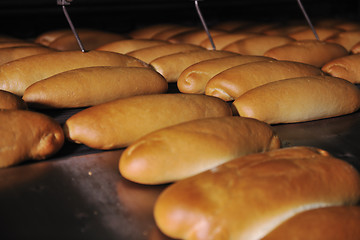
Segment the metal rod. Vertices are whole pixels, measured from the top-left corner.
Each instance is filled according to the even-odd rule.
[[[195,6],[200,19],[208,37],[212,46],[213,50],[216,50],[216,48],[212,38],[205,21],[203,17],[199,7],[198,2],[199,1],[195,0]]]
[[[301,2],[301,0],[297,0],[298,3],[300,8],[303,13],[303,14],[311,29],[316,39],[319,40],[318,34],[317,33],[311,21],[304,8]]]

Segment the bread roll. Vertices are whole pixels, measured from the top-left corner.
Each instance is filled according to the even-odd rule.
[[[66,122],[64,128],[67,138],[73,141],[84,144],[92,148],[101,149],[111,149],[125,147],[144,135],[156,130],[183,122],[201,118],[227,116],[232,114],[230,106],[223,101],[219,99],[203,95],[179,94],[158,94],[137,96],[117,100],[88,108],[70,117]]]
[[[295,240],[299,239],[316,240],[326,240],[330,239],[339,240],[345,239],[350,240],[358,240],[360,235],[360,206],[335,206],[333,207],[325,207],[311,210],[300,213],[289,219],[276,228],[263,238],[263,240],[276,240],[280,239]]]
[[[166,45],[170,44],[169,43],[165,41],[161,40],[143,39],[127,39],[125,40],[121,40],[113,42],[101,46],[96,50],[107,51],[115,52],[119,53],[126,54],[133,51],[153,46]]]
[[[353,84],[343,79],[326,76],[322,77],[308,77],[288,79],[274,82],[258,87],[247,92],[235,100],[233,104],[240,116],[255,118],[270,124],[301,122],[314,120],[333,117],[352,113],[358,110],[360,106],[360,90]]]
[[[177,85],[180,92],[187,93],[191,93],[204,94],[206,85],[211,78],[223,71],[232,67],[240,65],[247,63],[261,61],[269,61],[274,59],[266,57],[260,56],[238,55],[233,56],[214,59],[206,60],[194,64],[185,69],[180,75],[177,81]]]
[[[281,26],[270,29],[264,31],[263,34],[271,36],[288,36],[288,35],[293,33],[298,32],[305,30],[307,30],[309,26],[308,25],[298,24],[288,24],[290,25]]]
[[[319,69],[311,65],[296,62],[286,61],[261,61],[259,62],[253,62],[233,67],[221,72],[210,79],[205,88],[205,94],[218,97],[226,101],[231,101],[237,98],[246,92],[252,89],[270,82],[277,81],[283,79],[307,76],[320,76],[324,73]]]
[[[213,41],[214,44],[217,50],[221,50],[225,47],[231,43],[235,42],[239,40],[244,39],[251,37],[258,36],[259,34],[243,32],[239,33],[233,33],[217,35],[212,37]],[[199,45],[209,50],[212,50],[213,48],[211,43],[209,39],[204,39]]]
[[[25,91],[23,97],[24,101],[29,105],[33,107],[48,108],[70,108],[90,106],[96,105],[118,99],[138,95],[152,94],[159,93],[165,93],[168,88],[168,83],[161,75],[151,68],[129,67],[119,67],[99,66],[93,67],[81,68],[63,72],[37,82],[28,87]]]
[[[332,27],[315,27],[316,32],[319,38],[319,40],[324,40],[330,37],[339,33],[340,32],[342,32],[342,30]],[[289,34],[288,36],[296,40],[316,40],[315,36],[313,32],[309,27],[308,29]]]
[[[202,240],[221,239],[254,240],[261,239],[280,224],[298,213],[311,209],[328,206],[351,204],[356,204],[360,197],[360,175],[350,164],[329,155],[326,151],[307,147],[293,147],[274,150],[263,153],[253,154],[238,158],[192,177],[176,182],[165,189],[160,195],[155,204],[154,215],[157,226],[167,235],[176,239],[197,239]]]
[[[188,32],[199,28],[193,27],[191,27],[179,25],[177,26],[172,27],[174,28],[169,28],[159,32],[154,35],[153,35],[152,39],[161,40],[167,40],[176,35],[181,33]]]
[[[234,20],[230,20],[228,21],[224,21],[217,23],[213,26],[212,25],[212,29],[219,30],[227,31],[230,32],[236,30],[234,29],[239,29],[250,25],[253,22],[247,21]]]
[[[196,45],[200,45],[200,43],[207,39],[208,39],[208,37],[207,32],[202,29],[196,29],[194,30],[181,33],[180,33],[168,39],[169,42],[176,43],[187,43]],[[215,30],[209,30],[211,37],[218,35],[224,34],[226,33],[225,31]]]
[[[181,43],[173,43],[175,44],[170,44],[154,46],[140,49],[130,52],[126,54],[129,55],[139,59],[147,63],[149,63],[157,58],[176,53],[193,51],[196,50],[200,50],[204,49],[202,47],[191,44]]]
[[[245,55],[262,55],[268,50],[272,48],[286,44],[292,42],[296,41],[295,40],[289,37],[285,36],[269,36],[266,35],[262,36],[256,36],[243,39],[232,43],[223,48],[221,48],[225,51],[229,51],[234,52]]]
[[[85,50],[94,50],[103,45],[112,42],[117,41],[128,38],[120,34],[89,29],[84,29],[78,32],[79,37]],[[80,50],[80,47],[73,33],[71,33],[62,35],[57,38],[48,45],[48,47],[63,51],[69,51]]]
[[[279,23],[275,22],[256,22],[247,26],[237,28],[232,31],[233,33],[240,32],[248,32],[253,33],[262,34],[267,30],[275,28],[279,26]]]
[[[354,45],[351,49],[351,53],[354,54],[359,54],[360,52],[360,41]]]
[[[327,42],[314,40],[306,40],[304,41],[297,41],[273,48],[264,53],[264,56],[270,57],[274,58],[278,60],[283,60],[300,62],[309,64],[313,65],[317,67],[322,67],[326,63],[336,58],[348,55],[349,53],[344,47],[338,44],[334,43]]]
[[[133,66],[142,67],[147,66],[142,62],[132,57],[116,53],[101,51],[92,51],[84,53],[80,51],[66,51],[64,52],[57,52],[26,57],[10,62],[0,66],[0,89],[2,89],[16,94],[22,96],[26,88],[36,82],[54,75],[58,73],[78,68],[96,66]]]
[[[8,41],[10,42],[4,41],[6,42],[0,42],[0,49],[4,48],[17,47],[21,47],[30,46],[35,47],[39,47],[42,46],[36,43],[24,41]]]
[[[230,56],[233,56],[237,53],[233,53],[225,51],[201,50],[196,50],[189,52],[184,52],[176,53],[164,56],[157,58],[150,62],[150,65],[152,65],[156,71],[163,75],[168,82],[176,82],[182,71],[191,65],[204,60],[213,59]]]
[[[329,42],[336,43],[342,46],[348,51],[350,52],[353,46],[359,42],[360,40],[360,30],[353,30],[355,31],[351,31],[341,32],[335,35],[324,40],[324,41]]]
[[[266,124],[255,119],[229,116],[231,117],[223,117],[199,119],[175,125],[152,132],[136,141],[132,144],[122,153],[119,163],[119,168],[121,175],[131,181],[143,184],[162,184],[180,180],[192,176],[238,157],[257,152],[263,152],[281,147],[279,138],[271,128]]]
[[[3,168],[15,165],[30,159],[42,160],[55,153],[61,148],[64,142],[64,135],[61,126],[56,121],[45,115],[38,113],[25,110],[2,110],[0,113],[0,130],[1,134],[0,143],[0,168]]]
[[[349,81],[353,83],[360,83],[360,71],[359,67],[360,63],[360,54],[354,54],[335,59],[325,64],[322,68],[322,70],[332,76],[342,78]]]
[[[137,28],[136,30],[131,31],[128,35],[131,37],[135,39],[151,39],[154,35],[167,29],[171,29],[179,25],[175,24],[153,24],[155,25],[151,25]]]
[[[359,30],[360,28],[360,24],[358,22],[346,21],[342,21],[344,22],[340,22],[332,26],[334,27],[341,30],[346,31],[350,31]]]
[[[27,104],[18,96],[14,94],[7,91],[1,90],[0,91],[0,110],[3,109],[27,109]]]
[[[65,28],[67,29],[62,29],[50,30],[42,33],[35,38],[34,42],[45,46],[49,46],[49,44],[58,38],[64,35],[72,33],[71,29]],[[79,31],[79,29],[76,30]]]
[[[20,46],[18,47],[0,48],[0,65],[4,64],[11,61],[19,59],[24,57],[41,54],[54,52],[55,50],[50,48],[37,46]]]

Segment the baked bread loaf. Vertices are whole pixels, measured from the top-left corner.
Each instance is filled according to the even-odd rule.
[[[319,38],[319,40],[324,40],[330,37],[339,33],[340,32],[342,32],[342,30],[332,27],[324,27],[316,26],[315,29],[317,34]],[[299,31],[295,32],[288,35],[290,37],[296,40],[316,40],[315,36],[313,32],[310,28],[305,29],[307,30]]]
[[[326,76],[322,77],[308,77],[288,79],[269,83],[253,89],[243,94],[232,103],[240,116],[255,118],[270,124],[301,122],[314,120],[339,116],[352,113],[356,111],[360,108],[360,90],[353,84],[343,79]]]
[[[195,29],[195,30],[183,32],[173,36],[167,40],[172,43],[186,43],[190,44],[199,45],[205,40],[209,38],[208,37],[206,30],[205,32],[204,29]],[[211,36],[212,37],[218,35],[225,34],[226,32],[227,31],[215,30],[210,29],[209,32]]]
[[[149,47],[140,49],[130,52],[126,54],[129,55],[139,59],[147,63],[149,63],[157,58],[176,53],[193,51],[196,50],[203,50],[203,48],[199,46],[191,44],[181,43],[176,43],[172,44],[167,44]]]
[[[348,51],[350,52],[353,46],[359,42],[360,42],[360,30],[355,30],[351,31],[347,31],[341,32],[326,39],[323,41],[329,42],[336,43],[342,46]]]
[[[276,240],[280,239],[295,240],[299,239],[316,240],[329,240],[327,239],[340,240],[344,239],[351,240],[355,240],[359,239],[360,233],[360,206],[335,206],[333,207],[325,207],[311,210],[300,213],[289,219],[276,228],[263,238],[263,240]]]
[[[3,109],[25,109],[23,110],[27,109],[27,104],[18,96],[10,92],[2,90],[0,90],[0,111]]]
[[[168,29],[171,29],[179,25],[175,24],[170,24],[166,23],[168,24],[157,24],[146,26],[140,27],[132,31],[128,34],[129,36],[135,39],[150,39],[155,35],[158,33]]]
[[[263,152],[280,147],[280,141],[278,137],[269,125],[251,118],[235,117],[232,116],[228,117],[223,117],[199,119],[178,124],[152,132],[139,139],[132,144],[122,153],[119,163],[119,170],[122,176],[131,181],[143,184],[162,184],[177,181],[197,174],[224,163],[238,157],[253,153]]]
[[[210,79],[205,88],[205,94],[218,97],[226,101],[231,101],[237,98],[246,92],[252,89],[270,82],[276,81],[289,78],[308,76],[320,76],[325,74],[320,69],[314,66],[297,62],[287,61],[261,61],[259,62],[253,62],[233,67],[221,72]]]
[[[73,33],[72,32],[71,29],[65,28],[67,29],[60,29],[52,30],[44,32],[37,36],[34,40],[34,42],[45,46],[49,46],[51,42],[64,35]],[[81,29],[77,29],[77,31],[81,31]]]
[[[325,64],[322,68],[322,70],[332,76],[342,78],[349,81],[353,83],[360,83],[360,71],[359,67],[360,61],[360,54],[351,54],[353,55],[348,55],[343,57],[337,58]]]
[[[178,34],[182,33],[187,32],[198,29],[197,27],[186,26],[180,25],[178,25],[171,28],[168,28],[153,35],[151,39],[164,40],[166,41],[172,37]]]
[[[156,71],[163,75],[168,82],[176,82],[181,73],[189,66],[198,62],[210,59],[213,59],[235,55],[236,53],[229,52],[225,51],[203,50],[193,50],[195,51],[175,53],[157,58],[150,62],[150,65],[152,65]]]
[[[240,32],[238,33],[232,33],[217,35],[212,37],[213,41],[214,44],[217,50],[221,50],[228,45],[239,40],[244,39],[251,37],[258,36],[259,34],[254,33]],[[209,50],[212,50],[213,48],[211,43],[209,39],[204,39],[199,45]]]
[[[344,161],[333,157],[323,150],[306,147],[293,147],[278,149],[263,153],[253,154],[238,158],[192,177],[181,180],[167,187],[160,195],[155,204],[154,215],[156,223],[162,232],[175,239],[197,239],[202,240],[221,239],[254,240],[261,239],[283,222],[297,214],[304,211],[321,207],[351,204],[356,204],[360,197],[360,175],[351,165]]]
[[[37,82],[29,86],[25,91],[22,99],[31,107],[50,108],[70,108],[92,106],[118,99],[138,95],[152,94],[159,93],[165,93],[168,88],[168,83],[161,75],[151,68],[135,67],[98,66],[94,67],[80,68],[63,72]]]
[[[344,56],[348,55],[349,53],[344,47],[338,44],[334,43],[327,42],[314,40],[305,40],[303,41],[297,41],[273,48],[264,53],[264,56],[272,57],[278,60],[283,60],[300,62],[309,64],[313,65],[317,67],[322,67],[326,63],[334,59]]]
[[[221,50],[235,52],[244,55],[264,55],[265,52],[270,49],[279,46],[292,42],[296,41],[295,40],[289,37],[285,36],[271,36],[263,35],[259,36],[256,36],[243,39],[232,43],[223,48]]]
[[[96,66],[122,66],[147,67],[147,65],[143,62],[130,56],[111,52],[101,51],[95,51],[88,51],[90,52],[73,51],[57,52],[31,56],[25,57],[5,64],[0,66],[0,75],[2,76],[0,80],[0,89],[2,89],[16,94],[22,96],[26,88],[36,82],[54,75],[58,73],[78,68]]]
[[[194,64],[185,69],[180,75],[177,81],[177,86],[180,92],[186,93],[190,93],[205,94],[205,87],[209,80],[216,75],[225,70],[235,66],[241,65],[246,63],[262,61],[269,61],[274,59],[266,57],[261,56],[239,55],[224,57],[215,59],[205,60]]]
[[[19,59],[24,57],[36,55],[41,54],[54,52],[55,50],[50,48],[38,46],[20,46],[18,47],[17,47],[0,48],[0,65],[4,64],[11,61]]]
[[[108,43],[97,48],[97,50],[106,51],[116,52],[119,53],[126,54],[133,51],[153,46],[166,45],[170,43],[162,40],[142,39],[124,39],[126,40],[121,40],[113,42]]]
[[[81,111],[70,117],[65,123],[64,128],[67,138],[75,142],[82,143],[92,148],[101,149],[111,149],[125,147],[141,137],[153,131],[183,122],[202,118],[228,116],[233,115],[230,106],[225,102],[219,99],[203,95],[179,94],[158,94],[135,96],[117,100],[91,107]]]
[[[55,153],[63,146],[64,140],[64,136],[63,131],[59,123],[47,116],[39,113],[25,110],[0,110],[0,130],[1,134],[0,145],[0,168],[9,167],[31,159],[38,160],[42,160]]]

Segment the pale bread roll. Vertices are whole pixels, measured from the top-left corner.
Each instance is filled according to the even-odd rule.
[[[25,91],[22,99],[31,107],[50,108],[70,108],[92,106],[118,99],[138,95],[152,94],[159,93],[165,93],[168,88],[168,83],[161,75],[151,68],[133,67],[118,67],[100,66],[81,68],[63,72],[37,82],[28,87]]]
[[[358,240],[360,235],[360,206],[335,206],[333,207],[325,207],[302,212],[289,219],[276,228],[261,240],[276,240],[280,239],[295,240],[301,239],[314,240],[327,240],[331,239],[336,240]]]
[[[25,109],[23,110],[27,109],[27,104],[18,96],[10,92],[2,90],[0,90],[0,110],[3,109]]]
[[[292,42],[296,41],[295,40],[289,37],[285,36],[268,36],[266,35],[262,36],[256,36],[239,40],[230,44],[223,48],[221,50],[235,52],[244,55],[262,55],[268,50],[272,48],[286,44]]]
[[[192,177],[177,182],[169,186],[161,193],[154,206],[154,216],[157,225],[164,234],[176,239],[197,239],[201,240],[218,239],[256,240],[261,239],[283,222],[297,214],[304,211],[321,207],[338,205],[355,204],[360,200],[360,177],[358,172],[349,164],[342,160],[333,157],[323,150],[306,147],[292,147],[279,149],[263,153],[253,154],[238,158]]]
[[[320,76],[325,74],[319,69],[314,66],[297,62],[285,61],[261,61],[259,62],[255,62],[244,64],[227,69],[216,75],[209,80],[205,88],[205,93],[206,95],[218,97],[226,101],[231,101],[237,98],[246,92],[254,88],[265,84],[271,82],[289,78],[308,76]]]
[[[151,39],[154,35],[167,29],[171,29],[179,25],[175,24],[155,24],[153,25],[140,27],[132,31],[128,34],[129,36],[135,39]]]
[[[235,66],[240,65],[247,63],[261,61],[269,61],[274,59],[266,57],[261,56],[239,55],[235,55],[237,56],[232,56],[214,59],[206,60],[196,63],[190,66],[183,71],[180,75],[177,81],[177,85],[180,92],[187,93],[205,94],[205,87],[209,80],[216,75],[225,70]]]
[[[172,27],[174,28],[166,29],[155,34],[151,39],[161,40],[165,40],[165,41],[178,34],[191,31],[199,28],[196,27],[186,26],[179,25],[177,26]]]
[[[360,108],[360,90],[353,84],[343,79],[326,76],[321,77],[307,77],[288,79],[269,83],[251,90],[242,95],[232,103],[240,116],[255,118],[270,124],[302,122],[344,115],[352,113],[356,111]]]
[[[243,32],[239,33],[232,33],[217,35],[212,37],[213,41],[214,44],[217,50],[221,50],[228,45],[233,42],[235,42],[239,40],[255,36],[257,36],[260,34],[252,33]],[[200,47],[201,46],[209,50],[212,50],[213,48],[211,43],[209,39],[206,39],[200,43]]]
[[[169,42],[174,43],[187,43],[196,45],[200,45],[204,40],[208,39],[208,36],[206,31],[203,30],[205,29],[196,29],[194,30],[185,32],[175,35],[168,39]],[[215,30],[209,30],[211,37],[218,35],[224,34],[226,33],[225,31]]]
[[[148,66],[139,60],[127,55],[103,51],[93,51],[88,51],[90,52],[73,51],[57,52],[31,56],[25,57],[5,64],[0,66],[0,75],[2,76],[0,80],[0,89],[2,89],[16,94],[22,96],[26,88],[36,82],[49,77],[58,73],[78,68],[96,66],[126,66],[143,67]]]
[[[326,63],[336,58],[348,55],[349,53],[344,47],[338,44],[334,43],[327,42],[314,40],[305,40],[303,41],[297,41],[273,48],[264,53],[264,57],[265,56],[271,57],[280,60],[284,60],[300,62],[309,64],[313,65],[317,67],[322,67]]]
[[[31,159],[42,160],[55,153],[63,146],[64,140],[64,134],[60,124],[48,116],[35,112],[24,110],[2,110],[0,113],[0,130],[1,134],[0,143],[0,168],[9,167]]]
[[[103,45],[111,42],[118,41],[123,39],[127,39],[127,37],[121,34],[114,33],[91,29],[84,29],[77,32],[85,51],[94,50]],[[53,48],[57,50],[64,51],[68,51],[81,50],[76,38],[72,32],[62,35],[57,38],[48,45],[48,47]]]
[[[147,63],[149,63],[157,58],[168,55],[176,53],[192,51],[197,50],[202,50],[203,48],[199,46],[191,44],[181,43],[173,43],[175,44],[170,44],[154,46],[140,49],[126,53],[129,55],[141,60]]]
[[[122,153],[119,163],[119,170],[122,176],[131,181],[143,184],[162,184],[177,181],[197,174],[224,163],[238,157],[253,153],[264,152],[273,149],[279,148],[281,143],[279,138],[269,125],[254,119],[229,116],[231,117],[223,117],[199,119],[175,125],[152,132],[139,139],[132,144]]]
[[[153,131],[183,122],[202,118],[228,116],[233,115],[230,106],[225,102],[219,99],[203,95],[179,94],[157,94],[136,96],[117,100],[91,107],[84,110],[70,117],[66,122],[64,128],[67,138],[73,141],[84,144],[92,148],[101,149],[111,149],[125,147],[141,137]]]
[[[340,32],[342,32],[342,30],[332,27],[315,27],[315,30],[319,38],[319,40],[324,40],[330,37],[339,33]],[[307,29],[302,31],[298,31],[294,33],[290,33],[288,36],[296,40],[316,40],[316,38],[313,32],[310,28]]]
[[[359,70],[360,62],[360,54],[354,54],[335,59],[325,64],[322,68],[322,70],[332,76],[342,78],[356,84],[360,83],[360,68]]]
[[[121,40],[113,42],[108,43],[97,48],[97,50],[106,51],[116,52],[119,53],[126,54],[133,51],[153,46],[166,45],[170,43],[162,40],[142,39],[124,39],[126,40]]]
[[[336,43],[342,46],[349,51],[351,51],[352,47],[359,42],[360,42],[360,30],[352,30],[354,31],[349,31],[341,32],[335,35],[324,40],[324,41],[329,42]]]
[[[176,82],[181,73],[189,66],[198,62],[210,59],[214,59],[224,57],[237,55],[234,53],[225,51],[203,50],[193,50],[195,51],[175,53],[157,58],[150,62],[150,65],[154,67],[154,69],[164,76],[168,82]]]
[[[0,48],[0,65],[4,64],[11,61],[19,59],[24,57],[41,54],[54,52],[55,50],[50,48],[38,46],[20,46],[16,47]]]

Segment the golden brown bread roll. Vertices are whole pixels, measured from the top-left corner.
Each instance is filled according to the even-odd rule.
[[[329,42],[336,43],[342,46],[349,51],[351,51],[352,47],[360,41],[360,30],[355,30],[353,31],[349,31],[341,32],[326,39],[323,41]]]
[[[263,152],[280,147],[280,139],[269,125],[254,119],[229,116],[231,117],[223,117],[199,119],[175,125],[152,132],[139,139],[132,144],[122,153],[119,163],[119,170],[122,176],[131,181],[143,184],[162,184],[180,180],[197,174],[224,163],[238,157],[257,152]]]
[[[234,100],[246,92],[252,89],[270,82],[277,81],[283,79],[307,76],[320,76],[325,74],[322,71],[314,66],[297,62],[285,61],[261,61],[259,62],[255,62],[244,64],[227,69],[216,75],[209,80],[205,88],[205,94],[218,97],[226,101]]]
[[[126,66],[143,67],[147,65],[139,60],[127,55],[103,51],[93,51],[88,51],[90,52],[73,51],[57,52],[31,56],[25,57],[5,64],[0,66],[0,89],[2,89],[16,94],[22,96],[26,88],[32,84],[45,78],[49,77],[58,73],[78,68],[96,66]]]
[[[333,59],[348,55],[349,53],[344,47],[338,44],[334,43],[327,42],[314,40],[306,40],[302,41],[297,41],[280,46],[271,49],[264,53],[264,56],[272,57],[278,60],[284,60],[300,62],[309,64],[313,65],[317,67],[322,67],[325,63],[330,61]]]
[[[183,122],[201,118],[226,116],[230,116],[232,112],[229,105],[223,101],[219,99],[202,95],[180,94],[163,94],[143,95],[120,99],[88,108],[70,117],[66,122],[64,127],[67,138],[73,141],[84,144],[92,148],[103,149],[109,149],[125,147],[144,135],[156,130]]]
[[[235,30],[236,29],[244,28],[244,27],[248,26],[254,22],[249,21],[231,20],[228,21],[224,21],[217,23],[213,26],[212,25],[212,29],[221,30],[230,32]]]
[[[149,63],[157,58],[168,55],[181,52],[185,52],[197,50],[202,50],[203,48],[202,47],[191,44],[181,43],[173,43],[175,44],[170,44],[154,46],[140,49],[130,52],[126,54],[129,55],[139,59],[147,63]]]
[[[126,54],[133,51],[153,46],[166,45],[170,44],[171,43],[162,40],[142,39],[124,39],[126,40],[121,40],[108,43],[99,47],[97,50],[106,51],[116,52],[119,53]]]
[[[315,27],[316,32],[319,38],[319,40],[324,40],[342,31],[342,30],[332,27],[321,27],[317,26],[319,27]],[[316,40],[315,36],[313,32],[310,28],[307,29],[302,31],[298,31],[293,33],[290,33],[288,36],[296,40]]]
[[[360,206],[335,206],[333,207],[325,207],[302,212],[289,219],[276,228],[263,238],[261,240],[276,240],[280,239],[295,240],[301,239],[314,240],[327,240],[331,239],[336,240],[358,240],[360,235]]]
[[[103,45],[112,42],[117,41],[128,38],[120,34],[90,29],[84,29],[77,32],[85,50],[94,50]],[[48,47],[53,48],[57,50],[64,51],[68,51],[81,50],[79,45],[73,33],[72,32],[67,34],[62,35],[57,38],[48,45]]]
[[[64,136],[63,131],[59,123],[47,116],[39,113],[25,110],[2,110],[0,113],[0,130],[1,134],[0,145],[0,168],[9,167],[30,159],[42,160],[55,153],[61,148],[64,142]]]
[[[168,39],[169,42],[174,43],[187,43],[196,45],[200,45],[200,43],[209,38],[208,37],[206,30],[205,32],[204,29],[195,29],[195,30],[183,32],[175,35]],[[209,30],[211,37],[218,35],[225,34],[226,32],[227,31],[215,30]]]
[[[193,239],[204,240],[221,239],[254,240],[260,239],[283,222],[300,212],[321,207],[338,205],[355,204],[360,200],[360,177],[358,172],[349,164],[342,160],[333,157],[323,150],[306,147],[292,147],[279,149],[263,153],[253,154],[237,158],[231,161],[189,178],[181,180],[167,187],[160,195],[155,204],[154,215],[157,226],[167,235],[176,239]]]
[[[235,55],[237,56],[232,56],[214,59],[206,60],[196,63],[190,66],[183,71],[180,75],[177,81],[177,85],[180,92],[186,93],[190,93],[205,94],[205,87],[209,80],[217,74],[225,70],[235,66],[240,65],[247,63],[261,61],[269,61],[274,59],[266,57],[261,56],[239,55]]]
[[[301,122],[314,120],[333,117],[352,113],[356,111],[360,108],[360,90],[353,84],[343,79],[326,76],[321,77],[307,77],[287,79],[269,83],[253,89],[245,93],[235,100],[233,104],[240,116],[255,118],[270,124]]]
[[[188,32],[197,29],[199,29],[195,27],[178,25],[168,29],[166,29],[157,33],[154,35],[153,35],[151,39],[162,40],[167,40],[176,35],[181,33]]]
[[[2,90],[0,90],[0,110],[3,109],[27,109],[27,104],[18,96],[10,92]]]
[[[360,52],[360,41],[354,45],[351,49],[352,50],[350,50],[352,54],[359,54]]]
[[[195,51],[175,53],[157,58],[150,62],[150,65],[152,65],[156,71],[163,75],[168,82],[176,82],[181,73],[189,66],[198,62],[210,59],[214,59],[224,57],[237,55],[234,53],[225,51],[203,50],[193,50]]]
[[[259,34],[243,32],[239,32],[241,33],[232,33],[217,35],[212,37],[213,41],[214,44],[217,50],[221,50],[228,45],[233,42],[250,37],[256,36],[260,35]],[[209,39],[204,39],[199,45],[209,50],[212,50],[213,48],[211,43]]]
[[[246,32],[262,34],[267,30],[275,28],[279,26],[279,23],[273,22],[265,22],[261,23],[257,22],[252,23],[254,24],[249,24],[248,26],[240,27],[232,31],[233,33],[240,32]]]
[[[17,46],[19,47],[0,48],[0,65],[4,64],[11,61],[19,59],[24,57],[41,54],[54,52],[55,50],[50,48],[38,46]]]
[[[256,36],[243,39],[232,43],[222,48],[223,49],[221,50],[234,52],[245,55],[262,55],[268,50],[272,48],[286,44],[292,42],[296,41],[295,40],[289,37],[285,36],[270,36],[264,35],[262,36]]]
[[[276,28],[269,29],[264,31],[263,34],[271,36],[288,36],[288,35],[293,33],[302,31],[308,29],[309,26],[301,24],[289,24],[289,25],[274,27]]]
[[[29,46],[36,47],[40,47],[43,46],[36,43],[24,41],[8,41],[10,42],[4,41],[6,42],[0,42],[0,50],[1,48],[18,47],[22,47]]]
[[[353,83],[360,83],[360,71],[359,67],[360,61],[360,54],[355,54],[346,56],[338,58],[337,58],[325,64],[322,68],[322,70],[332,76],[342,78],[349,81]]]
[[[51,30],[44,32],[37,36],[34,40],[34,42],[45,46],[49,46],[49,44],[61,36],[72,33],[71,29],[67,29],[61,29]],[[81,31],[81,29],[77,29],[77,31]]]
[[[151,68],[133,67],[119,67],[100,66],[96,67],[91,67],[81,68],[63,72],[37,82],[28,87],[25,91],[23,97],[24,101],[31,107],[51,108],[69,108],[91,106],[118,99],[138,95],[152,94],[159,93],[165,93],[168,88],[168,83],[161,75]]]
[[[128,35],[133,38],[136,39],[150,39],[156,34],[167,29],[171,29],[179,25],[175,24],[155,24],[153,25],[140,27],[135,30],[131,31]]]

